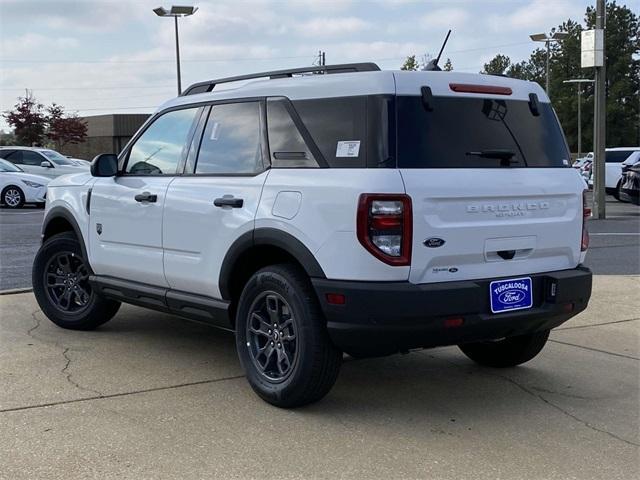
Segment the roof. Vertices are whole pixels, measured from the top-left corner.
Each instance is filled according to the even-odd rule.
[[[421,86],[429,86],[434,96],[478,97],[480,94],[455,92],[450,88],[449,83],[458,83],[489,86],[510,87],[513,93],[508,96],[482,93],[482,98],[529,100],[529,93],[535,93],[541,102],[550,102],[543,89],[537,83],[499,76],[455,72],[433,71],[365,71],[355,73],[299,75],[287,78],[257,79],[241,85],[225,84],[225,87],[208,92],[178,97],[164,103],[159,110],[182,105],[233,99],[273,96],[285,96],[292,100],[387,94],[412,95],[420,95]]]

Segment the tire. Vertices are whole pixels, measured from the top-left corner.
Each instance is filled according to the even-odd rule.
[[[328,393],[337,379],[342,359],[342,352],[331,343],[320,307],[307,275],[294,265],[282,264],[265,267],[254,274],[248,281],[240,297],[236,319],[236,342],[239,359],[253,390],[266,402],[281,408],[295,408],[318,401]],[[278,328],[271,328],[275,322]]]
[[[1,196],[2,202],[5,206],[5,207],[15,209],[20,208],[24,205],[25,201],[25,196],[22,190],[18,187],[13,185],[9,185],[2,190]]]
[[[42,311],[53,323],[65,329],[82,330],[92,330],[110,320],[117,312],[120,306],[120,302],[102,298],[92,290],[88,280],[90,268],[83,257],[79,242],[73,233],[66,232],[53,236],[44,242],[35,257],[32,272],[32,281],[35,297]]]
[[[622,200],[620,195],[621,187],[621,181],[619,181],[614,190],[612,194],[612,195],[617,201],[625,203],[627,203]]]
[[[549,335],[549,330],[544,330],[530,334],[506,338],[502,340],[464,344],[458,346],[463,353],[472,360],[480,365],[497,368],[503,368],[516,366],[526,362],[532,359],[542,350],[546,343]]]

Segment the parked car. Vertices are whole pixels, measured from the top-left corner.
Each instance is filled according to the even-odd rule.
[[[5,160],[0,159],[0,203],[9,208],[20,208],[26,203],[32,203],[44,205],[46,197],[47,185],[51,179],[35,175],[28,174],[15,165]]]
[[[83,166],[89,166],[91,162],[87,160],[83,159],[75,158],[70,156],[66,156],[66,158],[70,159],[70,160],[78,165]]]
[[[0,147],[0,158],[3,158],[18,166],[26,172],[50,178],[54,178],[62,175],[74,173],[89,172],[89,165],[81,165],[76,162],[53,150],[43,148],[11,146],[9,147]]]
[[[620,200],[619,194],[622,175],[622,165],[629,156],[635,152],[640,151],[640,147],[617,147],[615,148],[607,148],[605,153],[606,157],[605,164],[605,187],[606,193],[613,196],[618,200]],[[592,189],[595,172],[594,168],[592,170],[589,185]]]
[[[633,203],[640,206],[640,151],[634,158],[634,163],[627,164],[623,166],[623,170],[620,191],[620,200]]]
[[[580,168],[587,162],[592,162],[593,160],[593,152],[589,152],[584,156],[576,159],[572,165],[575,168]]]
[[[546,94],[538,84],[505,77],[453,72],[383,72],[374,64],[350,64],[271,72],[199,83],[159,108],[117,157],[106,153],[93,159],[91,172],[57,179],[50,184],[43,227],[43,243],[34,260],[33,283],[36,298],[46,316],[60,327],[89,331],[112,319],[122,301],[168,312],[235,331],[237,352],[249,383],[261,398],[279,407],[295,407],[318,400],[328,393],[337,378],[344,352],[357,358],[456,344],[473,362],[492,367],[510,367],[532,360],[544,346],[551,330],[585,309],[591,294],[591,273],[583,264],[587,248],[585,184],[570,163],[565,138]],[[234,89],[217,89],[219,83],[254,80]]]

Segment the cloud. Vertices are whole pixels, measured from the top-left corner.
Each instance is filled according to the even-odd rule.
[[[534,0],[529,3],[509,13],[488,15],[487,22],[490,29],[495,32],[502,33],[506,31],[521,31],[525,36],[536,31],[547,32],[553,27],[570,17],[577,21],[582,20],[584,12],[584,5],[577,4],[572,2],[553,0]]]
[[[328,37],[343,36],[361,32],[370,28],[371,24],[357,17],[341,17],[331,18],[326,17],[322,18],[317,18],[304,22],[295,25],[295,29],[300,36]]]
[[[471,16],[467,9],[457,8],[442,8],[431,11],[420,18],[420,23],[423,28],[450,28],[454,30],[458,29],[462,29],[469,20]]]

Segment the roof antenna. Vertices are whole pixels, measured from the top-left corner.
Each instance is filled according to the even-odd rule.
[[[425,66],[424,70],[427,71],[439,71],[443,70],[438,66],[438,63],[445,47],[447,43],[449,37],[451,33],[451,29],[449,29],[438,55],[435,59],[433,59]]]

